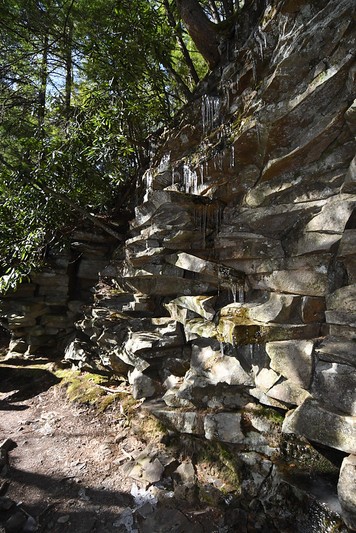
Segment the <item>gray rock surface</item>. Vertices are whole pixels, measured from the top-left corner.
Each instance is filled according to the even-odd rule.
[[[112,257],[112,242],[99,233],[79,232],[72,236],[71,250],[81,254],[73,270],[70,266],[70,252],[51,258],[51,268],[31,275],[31,282],[0,301],[1,314],[12,333],[10,349],[29,355],[51,348],[63,353],[57,339],[65,339],[68,360],[82,364],[98,364],[130,380],[135,398],[163,398],[155,411],[158,418],[178,432],[262,450],[271,458],[275,449],[264,431],[252,431],[245,405],[269,406],[287,413],[282,430],[349,454],[355,453],[356,279],[355,76],[354,55],[356,35],[353,26],[356,5],[353,0],[317,2],[283,0],[277,10],[269,6],[253,32],[246,36],[239,20],[229,54],[230,59],[205,79],[175,126],[162,134],[151,148],[150,164],[137,187],[134,217]],[[79,301],[92,305],[80,310]],[[93,289],[100,270],[100,283]]]
[[[343,460],[340,471],[340,475],[338,483],[338,496],[343,512],[343,517],[347,525],[352,531],[356,530],[356,459],[356,455],[350,455]]]

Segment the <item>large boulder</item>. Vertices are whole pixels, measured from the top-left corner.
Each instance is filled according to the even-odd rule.
[[[343,511],[343,518],[348,526],[352,531],[356,531],[356,455],[350,455],[344,459],[341,466],[339,479],[337,488],[339,500]]]

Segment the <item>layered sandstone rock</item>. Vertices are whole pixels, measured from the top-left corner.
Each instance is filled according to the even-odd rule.
[[[178,127],[163,134],[137,192],[143,194],[123,246],[102,273],[94,304],[78,322],[80,337],[67,349],[67,359],[86,362],[96,359],[117,373],[127,375],[136,397],[160,399],[151,410],[174,430],[237,445],[262,457],[274,458],[281,446],[281,421],[270,423],[276,409],[286,415],[282,430],[347,454],[356,454],[355,410],[356,406],[356,208],[355,140],[356,122],[355,89],[355,6],[353,0],[302,2],[282,1],[267,8],[256,29],[246,38],[241,20],[236,26],[236,40],[228,51],[230,58],[202,82],[193,102],[186,108]],[[11,319],[16,327],[20,315],[34,327],[38,317],[47,312],[40,306],[35,315],[14,312]],[[346,503],[348,523],[354,523],[353,505]],[[90,268],[91,262],[81,264],[82,276]],[[262,407],[265,416],[255,415]]]

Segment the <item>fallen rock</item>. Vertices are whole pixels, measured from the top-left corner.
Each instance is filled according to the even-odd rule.
[[[149,376],[145,375],[141,372],[135,368],[135,369],[129,372],[128,376],[129,382],[132,386],[132,394],[135,399],[148,398],[153,396],[156,391],[156,387],[154,382]]]
[[[190,483],[194,483],[195,481],[195,470],[193,464],[190,460],[186,460],[185,462],[181,463],[181,464],[174,472],[178,477],[183,484]]]
[[[356,459],[356,455],[350,455],[343,460],[341,467],[337,488],[338,496],[343,512],[342,516],[346,524],[352,531],[356,531]]]

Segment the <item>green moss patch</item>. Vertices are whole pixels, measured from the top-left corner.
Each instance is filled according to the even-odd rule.
[[[108,380],[107,376],[86,372],[82,372],[74,370],[62,369],[54,372],[57,377],[61,380],[60,386],[65,388],[67,396],[69,400],[78,403],[92,406],[102,412],[116,403],[121,402],[122,398],[127,396],[120,392],[116,392],[117,384],[112,387],[112,391],[110,390],[111,386]]]

